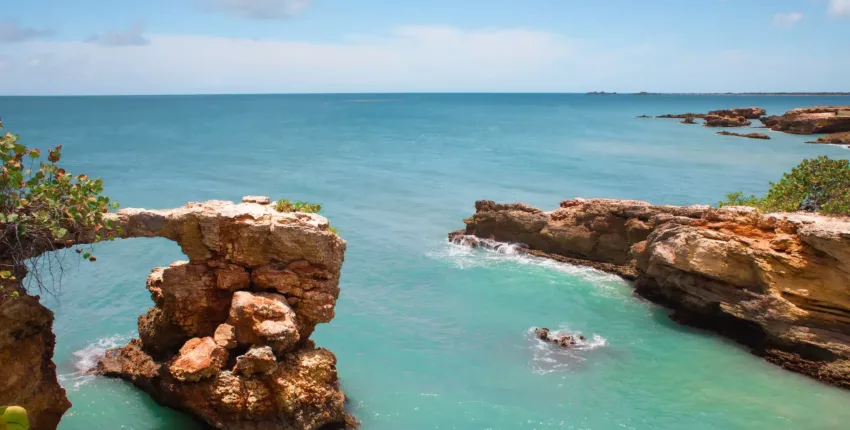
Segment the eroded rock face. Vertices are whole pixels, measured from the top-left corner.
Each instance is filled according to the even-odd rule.
[[[747,119],[758,119],[762,116],[766,114],[766,110],[756,107],[749,107],[745,108],[740,108],[726,109],[710,111],[707,115],[712,115],[728,117],[743,117]]]
[[[845,388],[850,387],[850,220],[809,214],[759,214],[754,209],[739,207],[715,208],[707,206],[654,206],[645,202],[597,199],[574,199],[562,202],[559,209],[547,213],[520,204],[502,205],[487,201],[476,203],[477,213],[466,221],[466,230],[452,233],[450,240],[481,243],[491,240],[521,243],[528,253],[568,262],[588,265],[634,279],[637,293],[673,309],[672,318],[683,323],[713,329],[752,347],[752,351],[781,366]]]
[[[316,325],[333,319],[345,242],[328,229],[327,219],[316,214],[280,213],[269,206],[269,199],[251,195],[238,204],[213,200],[171,210],[126,209],[115,216],[124,229],[124,237],[165,237],[177,242],[190,260],[154,270],[146,282],[155,306],[138,320],[140,337],[124,347],[109,351],[98,365],[97,372],[130,380],[161,403],[191,413],[215,428],[245,430],[344,428],[355,423],[343,410],[344,397],[337,380],[336,359],[329,351],[317,349],[309,337]]]
[[[65,411],[71,407],[64,390],[58,383],[54,364],[52,359],[56,336],[52,333],[53,313],[39,303],[39,297],[28,296],[20,286],[14,282],[0,281],[3,288],[0,292],[0,370],[0,405],[16,405],[24,407],[28,413],[32,430],[46,430],[55,429]],[[18,297],[13,297],[12,292],[18,292]]]
[[[815,141],[808,142],[806,143],[829,144],[850,144],[850,132],[841,132],[839,133],[833,133],[819,138]]]
[[[850,131],[850,106],[818,106],[814,107],[793,109],[778,117],[768,117],[761,120],[764,124],[776,131],[783,131],[789,133],[800,134],[836,133]]]
[[[751,125],[751,122],[742,116],[729,116],[709,115],[704,116],[704,125],[708,127],[742,127]]]

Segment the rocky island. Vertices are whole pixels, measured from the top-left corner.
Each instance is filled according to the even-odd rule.
[[[850,132],[841,132],[837,133],[833,133],[819,138],[815,141],[811,141],[806,143],[821,144],[846,144],[850,145]]]
[[[159,403],[188,412],[211,427],[225,429],[340,429],[356,427],[356,420],[344,411],[345,397],[339,386],[335,356],[328,350],[316,347],[310,337],[316,325],[333,319],[346,243],[330,229],[326,218],[313,213],[281,213],[271,206],[267,197],[246,197],[242,203],[211,201],[169,210],[127,209],[108,215],[120,228],[120,237],[163,237],[177,242],[190,260],[153,270],[146,282],[155,306],[139,318],[139,337],[124,347],[108,351],[93,371],[128,380],[151,395]],[[16,354],[3,347],[0,354],[0,403],[22,405],[29,411],[34,430],[53,429],[70,405],[56,379],[53,354],[52,313],[20,289],[20,297],[7,300],[0,315],[0,346],[15,340]],[[76,232],[75,244],[92,242],[93,232]]]
[[[850,131],[850,106],[816,106],[810,107],[793,109],[780,116],[767,116],[760,119],[763,124],[775,131],[781,131],[794,134],[814,134],[846,132]]]
[[[843,388],[850,388],[850,282],[850,220],[805,213],[762,214],[749,207],[657,206],[636,200],[577,199],[563,201],[558,209],[547,212],[521,203],[499,204],[492,201],[476,201],[476,214],[465,220],[466,228],[449,234],[449,240],[477,246],[487,246],[495,241],[521,244],[521,249],[532,255],[593,267],[633,280],[636,294],[673,309],[670,317],[681,323],[713,330],[747,345],[753,353],[785,368]]]
[[[760,139],[767,140],[772,139],[768,135],[761,133],[748,133],[744,134],[725,131],[721,131],[715,134],[726,136],[743,137],[743,138]]]

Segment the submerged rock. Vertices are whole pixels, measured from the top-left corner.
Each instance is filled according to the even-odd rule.
[[[752,352],[786,368],[844,388],[850,388],[850,284],[850,220],[812,214],[760,214],[752,207],[656,206],[640,201],[596,199],[573,199],[562,202],[559,209],[545,212],[519,204],[504,205],[488,201],[476,202],[476,213],[465,221],[467,229],[450,234],[451,240],[472,235],[481,239],[524,244],[532,255],[594,267],[635,280],[636,293],[673,309],[672,318],[681,323],[712,329],[751,347]]]
[[[708,127],[737,127],[748,126],[752,123],[742,116],[732,117],[713,115],[708,115],[703,119],[705,120],[704,125]]]
[[[755,139],[762,139],[767,140],[772,139],[768,135],[761,133],[749,133],[743,134],[725,131],[721,131],[715,134],[721,135],[741,137]]]
[[[317,214],[276,212],[266,197],[245,197],[242,203],[212,201],[164,211],[133,209],[120,211],[116,217],[127,237],[165,237],[176,241],[190,260],[152,271],[147,284],[155,306],[138,320],[140,337],[126,346],[108,351],[95,370],[101,374],[127,379],[150,394],[158,402],[187,412],[215,428],[241,430],[350,428],[356,421],[344,411],[344,395],[339,388],[335,356],[327,350],[317,349],[309,337],[317,324],[330,321],[339,291],[338,283],[346,243],[328,228],[327,220]]]
[[[781,131],[794,134],[813,134],[846,132],[850,131],[850,106],[818,106],[814,107],[792,109],[781,116],[763,118],[762,123],[776,131]]]

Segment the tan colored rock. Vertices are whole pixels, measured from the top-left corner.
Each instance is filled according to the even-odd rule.
[[[708,127],[740,127],[747,126],[751,125],[751,122],[742,116],[732,117],[713,115],[707,115],[704,119],[704,125]]]
[[[850,131],[845,132],[841,132],[829,134],[821,137],[814,141],[807,142],[807,143],[820,144],[850,144]]]
[[[244,354],[236,358],[236,364],[233,370],[234,373],[246,376],[251,376],[257,374],[267,374],[272,372],[276,369],[277,361],[274,353],[270,346],[256,347],[251,348]]]
[[[748,119],[758,119],[766,114],[766,110],[756,107],[750,107],[746,108],[739,108],[710,111],[707,115],[714,115],[728,117],[742,117]]]
[[[270,204],[270,198],[267,196],[245,196],[241,199],[243,203],[255,203],[259,204],[264,205]]]
[[[228,358],[228,352],[222,347],[218,346],[212,337],[206,337],[202,338],[193,338],[186,342],[175,359],[169,365],[169,370],[172,376],[179,381],[198,381],[202,379],[213,377],[220,372],[226,363]]]
[[[236,331],[234,327],[228,324],[220,324],[217,328],[214,334],[214,339],[216,344],[221,347],[227,349],[231,349],[237,347],[236,335]]]
[[[794,134],[808,134],[850,132],[850,106],[816,106],[812,107],[793,109],[778,117],[769,117],[762,120],[764,124],[776,131],[782,131]]]
[[[282,353],[300,341],[295,312],[289,306],[285,297],[279,294],[271,293],[256,293],[241,291],[234,294],[229,316],[226,322],[235,327],[237,342],[242,345],[269,345],[273,347],[276,353]]]
[[[499,205],[488,201],[476,203],[477,213],[466,221],[466,230],[449,235],[454,242],[470,235],[483,242],[487,239],[523,243],[530,254],[575,264],[584,264],[635,279],[636,291],[643,296],[673,308],[672,317],[678,321],[713,329],[752,347],[754,353],[782,366],[839,386],[850,388],[850,282],[850,219],[803,213],[762,215],[752,208],[693,206],[688,207],[654,206],[644,202],[597,199],[574,199],[563,202],[558,210],[547,212],[528,209],[517,212],[518,205]],[[532,223],[529,214],[537,216]]]

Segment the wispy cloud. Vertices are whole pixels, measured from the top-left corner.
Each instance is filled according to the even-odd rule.
[[[830,0],[829,8],[829,12],[831,16],[836,17],[850,17],[850,0]]]
[[[4,20],[0,20],[0,42],[22,42],[43,37],[49,37],[53,35],[55,31],[48,29],[39,29],[21,26],[21,25],[17,20],[11,19]]]
[[[211,10],[230,14],[245,18],[254,19],[267,19],[269,20],[290,18],[300,13],[309,6],[311,0],[201,0],[204,7]]]
[[[94,35],[85,40],[87,42],[107,46],[142,46],[147,45],[151,42],[143,35],[144,29],[144,25],[138,22],[131,25],[129,28],[120,30],[108,30],[102,33]]]
[[[791,27],[798,23],[804,18],[804,14],[800,12],[786,12],[782,13],[776,13],[773,18],[773,25],[780,27]]]

